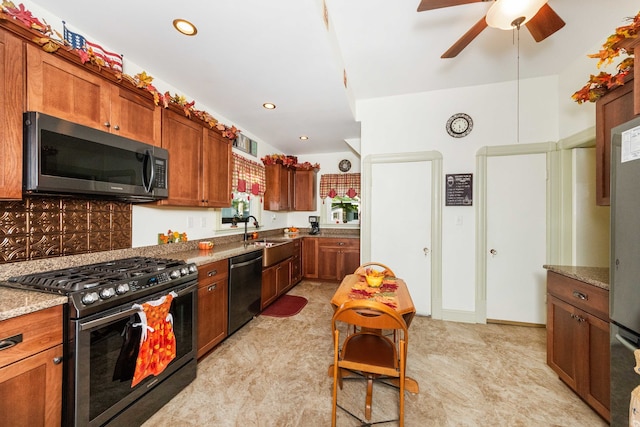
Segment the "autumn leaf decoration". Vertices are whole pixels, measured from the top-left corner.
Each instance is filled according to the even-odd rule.
[[[572,99],[579,104],[586,102],[595,102],[610,90],[616,87],[624,84],[625,77],[633,71],[634,59],[630,56],[621,61],[616,68],[616,74],[612,74],[602,71],[596,75],[591,75],[586,85],[572,95]],[[598,60],[597,67],[599,69],[603,65],[607,66],[613,63],[614,59],[622,54],[630,55],[631,53],[621,46],[621,42],[627,39],[636,38],[640,30],[640,11],[634,18],[628,18],[631,24],[616,28],[615,33],[609,36],[599,52],[587,56]]]
[[[79,49],[73,49],[70,45],[58,31],[54,30],[43,20],[41,21],[21,4],[17,8],[13,2],[6,0],[2,0],[0,7],[0,19],[13,20],[38,33],[31,40],[41,46],[46,52],[53,53],[62,47],[77,54],[82,64],[91,63],[100,69],[107,65],[103,59],[94,54],[93,50],[89,47],[86,51]],[[188,101],[184,96],[176,94],[172,95],[168,92],[161,93],[152,83],[153,77],[143,71],[133,76],[127,75],[120,71],[109,69],[119,81],[127,81],[135,87],[147,91],[152,94],[155,105],[160,105],[166,109],[171,103],[180,106],[187,117],[196,117],[208,124],[210,128],[219,130],[226,139],[235,140],[240,130],[233,126],[229,127],[221,123],[208,113],[194,108],[195,101]]]

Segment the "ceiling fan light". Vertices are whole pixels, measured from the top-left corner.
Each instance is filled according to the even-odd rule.
[[[487,25],[491,27],[506,30],[511,30],[515,26],[514,22],[519,18],[525,18],[519,24],[521,25],[533,18],[540,9],[549,0],[496,0],[487,13],[486,18]]]

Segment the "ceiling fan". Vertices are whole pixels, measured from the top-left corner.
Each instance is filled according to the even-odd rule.
[[[478,2],[493,2],[485,16],[481,19],[443,54],[440,58],[452,58],[456,56],[488,26],[508,30],[515,28],[519,29],[521,24],[525,24],[535,40],[539,42],[545,39],[563,27],[565,23],[555,11],[547,4],[547,0],[530,0],[526,1],[518,0],[422,0],[417,8],[418,12]]]

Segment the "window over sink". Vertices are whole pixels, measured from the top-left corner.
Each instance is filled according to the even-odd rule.
[[[222,208],[220,212],[220,218],[217,222],[217,230],[227,230],[235,227],[238,222],[243,222],[251,215],[258,219],[258,223],[262,223],[261,219],[262,207],[259,199],[264,195],[265,187],[265,179],[264,166],[256,162],[246,158],[233,152],[232,189],[233,198],[231,206],[227,208]],[[235,225],[233,219],[236,218]]]

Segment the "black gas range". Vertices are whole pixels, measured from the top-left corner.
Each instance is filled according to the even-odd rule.
[[[143,297],[194,279],[197,275],[197,268],[195,264],[179,260],[145,257],[132,257],[122,259],[19,276],[9,278],[9,284],[16,287],[61,294],[69,297],[70,310],[69,314],[71,318],[78,318],[90,315]]]
[[[64,320],[63,411],[61,424],[65,426],[121,426],[140,425],[191,382],[196,377],[197,301],[197,268],[195,264],[177,260],[143,257],[123,259],[9,278],[9,286],[60,294],[68,296]],[[146,327],[150,312],[162,308],[162,328],[176,340],[169,344],[173,355],[162,364],[163,368],[143,372],[141,377],[137,365],[152,366],[156,356],[149,356],[149,350],[157,341],[147,341],[154,336],[153,328]]]

